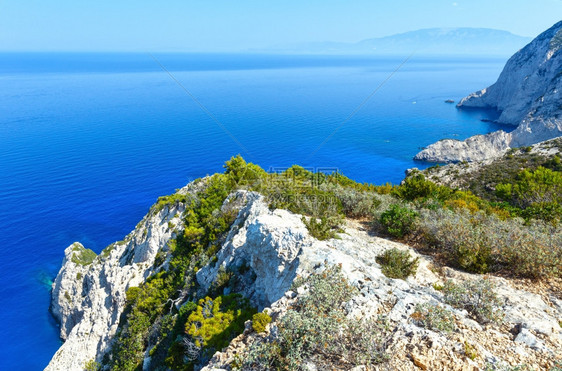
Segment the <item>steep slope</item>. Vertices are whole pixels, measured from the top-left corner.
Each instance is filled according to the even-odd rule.
[[[429,146],[414,157],[419,160],[438,162],[465,161],[482,160],[500,155],[509,148],[529,145],[557,137],[562,135],[562,20],[540,35],[509,59],[495,84],[487,88],[465,97],[458,105],[459,109],[479,108],[496,109],[501,113],[497,122],[518,126],[515,130],[509,133],[497,132],[487,136],[480,136],[463,141],[448,141],[446,145],[439,142]],[[497,141],[498,136],[502,138],[501,143]],[[482,147],[488,148],[482,152]],[[495,145],[490,144],[495,141]]]
[[[333,265],[340,265],[345,278],[358,289],[358,294],[345,304],[348,315],[360,319],[375,318],[382,314],[388,316],[391,335],[388,339],[388,351],[391,357],[383,368],[395,370],[440,369],[460,370],[483,367],[488,363],[498,366],[504,365],[506,361],[531,364],[544,368],[553,358],[562,356],[559,349],[562,344],[562,336],[556,317],[562,315],[562,306],[551,307],[538,295],[513,288],[507,280],[495,278],[505,314],[503,331],[488,330],[470,318],[467,312],[455,309],[444,303],[444,295],[436,289],[446,278],[458,282],[478,280],[477,276],[462,273],[446,268],[443,277],[435,273],[431,260],[416,253],[408,246],[369,235],[360,224],[350,221],[337,239],[318,241],[310,236],[299,216],[283,210],[270,211],[262,196],[254,194],[247,205],[241,212],[228,240],[221,251],[215,268],[206,267],[197,274],[201,284],[209,283],[221,267],[227,267],[248,260],[257,277],[256,285],[245,294],[256,298],[273,318],[281,318],[306,292],[302,290],[288,291],[295,277],[304,277],[320,272]],[[267,334],[257,334],[249,327],[222,352],[216,353],[204,370],[230,370],[236,359],[247,352],[253,342],[276,337],[275,321]],[[420,265],[414,277],[403,280],[386,278],[382,271],[375,258],[393,247],[420,258]],[[418,304],[429,303],[433,306],[443,306],[453,311],[458,332],[451,335],[418,327],[413,319]],[[473,360],[465,356],[464,346],[467,342],[479,352],[478,358]],[[308,369],[323,369],[326,365],[309,363]],[[256,296],[256,291],[266,293],[264,300]],[[505,330],[517,327],[515,337]]]
[[[456,309],[447,304],[439,287],[446,279],[462,282],[478,281],[478,277],[446,268],[439,272],[429,258],[420,255],[408,246],[370,235],[358,221],[347,221],[338,237],[321,241],[311,235],[302,216],[282,209],[271,209],[264,195],[244,190],[234,190],[222,203],[221,210],[238,210],[237,215],[215,255],[196,271],[196,281],[186,286],[196,288],[198,299],[210,294],[225,272],[237,272],[235,285],[224,287],[223,293],[234,288],[260,310],[267,308],[273,320],[265,334],[256,334],[249,321],[244,333],[234,340],[229,347],[202,362],[206,369],[230,369],[256,340],[276,339],[278,322],[307,292],[301,288],[290,291],[297,279],[321,273],[330,266],[340,265],[343,276],[357,291],[344,306],[347,315],[360,321],[382,315],[388,318],[385,350],[391,357],[383,367],[396,370],[433,369],[468,369],[487,365],[527,364],[545,368],[561,357],[562,337],[558,320],[562,317],[562,301],[553,296],[542,296],[516,288],[507,279],[493,278],[505,317],[501,327],[484,326],[474,321],[466,310]],[[164,273],[170,269],[170,242],[176,234],[188,228],[181,223],[189,215],[185,201],[155,206],[123,243],[113,244],[95,259],[85,259],[90,255],[80,244],[74,244],[65,250],[63,265],[53,285],[52,311],[61,322],[61,334],[66,340],[48,366],[47,370],[82,370],[88,360],[100,361],[111,349],[125,305],[127,289],[147,282],[147,277]],[[376,257],[393,247],[420,259],[416,275],[405,280],[386,278]],[[425,328],[415,321],[416,305],[424,303],[444,308],[453,315],[456,331],[450,334]],[[149,370],[161,366],[154,358],[153,330],[143,351],[142,369]],[[188,305],[190,298],[181,296],[170,307],[169,317]],[[180,194],[195,193],[201,183],[193,183],[180,190]],[[325,365],[311,362],[307,368],[322,369]],[[160,318],[154,322],[154,328],[161,328],[164,319]],[[159,253],[167,258],[158,259]],[[352,368],[348,362],[344,369]],[[477,355],[468,355],[469,350]]]
[[[119,318],[125,306],[127,288],[140,285],[155,270],[154,262],[159,251],[166,251],[169,241],[176,236],[170,224],[181,224],[180,216],[185,208],[182,204],[163,207],[160,211],[154,208],[123,241],[117,242],[109,246],[90,262],[79,259],[86,251],[81,244],[75,243],[66,249],[62,266],[53,284],[51,306],[51,311],[61,325],[60,335],[65,341],[53,357],[45,370],[82,370],[87,361],[100,360],[100,356],[108,351],[119,324]],[[190,187],[186,187],[179,192],[187,193]]]

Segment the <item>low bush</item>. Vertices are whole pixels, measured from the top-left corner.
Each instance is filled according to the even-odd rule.
[[[411,275],[415,275],[419,262],[419,257],[412,258],[409,252],[393,248],[388,250],[387,250],[381,255],[376,258],[376,260],[381,266],[381,270],[384,275],[390,278],[405,279]]]
[[[95,252],[90,249],[87,249],[78,244],[74,244],[72,248],[73,254],[72,252],[71,261],[74,263],[79,265],[86,266],[92,263],[96,259],[97,255]]]
[[[220,296],[213,299],[209,297],[199,300],[197,307],[189,316],[185,326],[186,334],[189,335],[196,347],[204,349],[208,349],[213,352],[219,350],[228,345],[230,341],[244,330],[244,322],[252,318],[255,311],[249,304],[248,300],[237,294],[231,294],[224,296]]]
[[[92,359],[88,361],[87,361],[85,365],[84,366],[84,371],[97,371],[101,369],[101,365],[99,363],[95,362],[96,361]]]
[[[307,221],[307,218],[303,217],[302,220],[305,225],[312,236],[319,240],[325,240],[337,237],[335,232],[339,230],[338,222],[333,219],[330,219],[325,217],[321,217],[319,222],[316,217],[310,217]]]
[[[422,210],[416,226],[416,234],[422,236],[426,245],[445,253],[450,258],[450,263],[470,272],[483,273],[494,271],[503,271],[512,275],[533,278],[537,278],[562,275],[562,227],[539,222],[532,222],[525,224],[523,220],[514,218],[502,220],[494,214],[487,214],[481,211],[473,214],[467,210],[456,210],[439,209],[435,210]]]
[[[465,209],[453,211],[444,209],[430,211],[424,210],[418,224],[418,232],[424,236],[429,245],[439,248],[447,254],[453,264],[467,271],[477,273],[487,273],[490,269],[493,240],[497,232],[489,235],[488,230],[491,225],[496,225],[497,218],[487,216],[481,212],[474,214]]]
[[[313,274],[295,285],[294,289],[298,289],[299,286],[304,286],[309,291],[297,301],[296,307],[302,310],[311,309],[323,312],[329,312],[333,310],[341,310],[342,304],[348,301],[358,293],[357,289],[349,284],[347,280],[341,272],[341,267],[337,265],[325,269],[322,273]]]
[[[426,180],[424,175],[418,172],[418,173],[408,176],[399,186],[394,188],[393,195],[403,200],[410,201],[432,198],[442,200],[447,199],[453,192],[450,188],[438,185],[433,182]]]
[[[340,200],[344,214],[348,217],[355,218],[360,218],[372,216],[374,210],[382,203],[372,192],[368,192],[341,187],[335,187],[333,190],[335,196]]]
[[[259,313],[257,313],[253,315],[252,320],[252,326],[253,330],[259,333],[261,333],[265,331],[266,326],[270,323],[272,319],[267,313],[263,312]]]
[[[495,286],[489,279],[479,279],[472,281],[464,281],[459,284],[455,284],[450,280],[446,281],[442,291],[444,295],[444,301],[454,307],[467,310],[471,316],[481,323],[501,322],[503,315],[501,308],[502,302],[494,292]]]
[[[499,198],[509,202],[518,207],[525,210],[531,208],[530,212],[527,213],[527,217],[540,218],[549,221],[558,221],[562,215],[562,172],[556,171],[541,166],[534,170],[524,170],[519,173],[515,182],[511,183],[501,183],[496,186],[496,194]]]
[[[411,317],[417,325],[436,331],[447,332],[452,332],[455,328],[454,318],[451,312],[441,306],[425,303],[416,305],[414,314],[412,313]]]
[[[414,211],[406,207],[396,204],[390,205],[389,209],[381,214],[379,221],[384,231],[392,236],[400,238],[411,231],[413,227],[418,214]]]
[[[163,207],[169,206],[180,203],[186,202],[188,197],[187,195],[176,193],[175,194],[163,196],[159,197],[156,203],[153,207],[154,212],[158,213],[159,212],[165,208]]]
[[[371,365],[383,362],[387,358],[384,352],[384,337],[388,330],[383,321],[353,319],[347,317],[341,305],[356,294],[356,290],[348,284],[338,267],[332,267],[319,274],[313,274],[301,283],[309,290],[298,299],[296,307],[288,311],[277,324],[278,328],[278,338],[272,341],[267,340],[254,342],[244,360],[243,369],[261,369],[304,370],[307,362],[311,361],[321,368],[330,368],[347,369],[357,365]]]
[[[239,153],[237,156],[233,156],[230,160],[226,162],[224,166],[225,170],[225,174],[227,177],[231,187],[243,188],[246,187],[258,190],[267,183],[267,174],[263,169],[256,165],[251,163],[247,163]]]
[[[464,350],[465,356],[469,358],[470,360],[474,360],[479,357],[479,354],[476,348],[472,345],[466,341],[464,343]]]

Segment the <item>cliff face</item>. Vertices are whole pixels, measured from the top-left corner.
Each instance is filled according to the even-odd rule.
[[[506,64],[496,83],[489,87],[465,97],[458,105],[459,108],[489,108],[498,110],[501,114],[497,122],[518,126],[513,132],[500,134],[504,139],[501,146],[494,146],[483,155],[478,154],[482,146],[487,147],[496,136],[476,140],[456,141],[446,148],[434,143],[418,154],[415,159],[439,162],[463,161],[468,157],[480,160],[500,155],[510,147],[526,146],[557,137],[562,135],[562,20],[540,35],[510,58]],[[466,156],[467,150],[471,154]]]
[[[358,289],[358,294],[345,305],[348,316],[363,319],[374,318],[383,314],[387,316],[392,333],[387,351],[392,357],[384,366],[394,370],[437,369],[463,370],[481,367],[486,361],[498,365],[515,353],[520,363],[539,364],[550,357],[562,356],[558,350],[562,343],[562,336],[555,318],[562,314],[562,303],[557,302],[555,307],[550,306],[538,295],[516,289],[505,279],[494,278],[505,314],[505,328],[517,328],[517,333],[508,335],[498,331],[488,331],[469,317],[467,311],[455,309],[444,303],[443,294],[434,288],[443,282],[443,278],[434,272],[431,260],[417,253],[408,246],[370,235],[358,222],[348,221],[343,232],[335,239],[320,241],[311,236],[299,216],[284,210],[270,210],[262,195],[249,192],[246,205],[242,210],[218,256],[216,267],[207,266],[197,273],[197,278],[202,287],[208,287],[220,269],[247,262],[256,276],[255,283],[243,293],[275,319],[283,316],[305,292],[299,288],[294,292],[290,290],[293,279],[324,271],[327,266],[340,265],[342,272],[349,282]],[[435,306],[442,305],[451,310],[458,319],[458,332],[448,335],[421,328],[412,323],[411,318],[417,304],[430,303]],[[257,334],[249,327],[226,348],[216,353],[203,370],[230,370],[233,363],[256,339],[275,338],[277,329],[273,323],[266,334]],[[386,278],[375,258],[392,247],[408,252],[421,260],[415,275],[405,280]],[[459,345],[468,341],[481,351],[481,359],[474,362],[459,354]],[[446,267],[443,276],[460,282],[475,280],[478,276],[459,272]],[[540,340],[531,333],[537,334],[546,341]],[[318,369],[313,363],[308,369]]]
[[[304,292],[300,288],[293,292],[291,286],[296,277],[303,277],[322,271],[326,266],[339,265],[348,282],[357,288],[357,293],[345,306],[348,315],[358,318],[375,318],[380,315],[387,315],[392,332],[387,351],[392,357],[385,366],[398,370],[428,369],[473,369],[490,362],[498,365],[505,361],[540,365],[555,357],[561,357],[562,339],[558,318],[562,318],[562,302],[552,296],[548,305],[543,297],[513,287],[507,279],[495,278],[505,314],[505,325],[499,330],[487,330],[470,318],[467,311],[453,308],[445,303],[443,294],[434,288],[445,279],[459,281],[476,280],[476,276],[445,268],[438,274],[430,259],[418,254],[408,246],[370,235],[360,223],[349,220],[338,238],[320,241],[310,235],[300,215],[279,209],[271,210],[264,197],[258,193],[240,190],[232,193],[223,204],[223,208],[229,207],[239,211],[214,261],[205,265],[197,272],[196,279],[203,296],[222,270],[245,266],[245,273],[239,272],[240,292],[260,309],[267,309],[274,320],[284,315]],[[167,265],[166,259],[156,268],[155,263],[158,252],[167,253],[169,240],[175,237],[169,226],[174,223],[176,232],[182,230],[181,221],[184,205],[177,203],[150,212],[123,242],[111,245],[89,264],[83,247],[76,243],[66,249],[62,267],[53,285],[52,311],[61,323],[61,336],[67,340],[54,356],[46,370],[82,370],[87,360],[99,360],[110,348],[124,307],[126,288],[142,284],[150,274]],[[458,331],[448,335],[417,326],[410,318],[420,303],[444,306],[455,315]],[[390,248],[397,248],[421,259],[416,274],[406,280],[390,279],[383,274],[375,258]],[[216,354],[209,360],[205,370],[229,369],[238,356],[258,337],[249,325],[243,334],[233,340],[229,346]],[[464,356],[462,348],[467,341],[478,350],[480,358],[473,361]],[[152,370],[150,352],[146,349],[143,369]],[[277,336],[273,322],[267,329],[267,336]],[[191,185],[179,192],[189,192]]]
[[[157,253],[167,249],[168,242],[175,236],[170,228],[171,223],[177,224],[181,222],[180,216],[185,207],[179,204],[171,207],[167,206],[160,211],[152,210],[123,241],[110,245],[98,256],[93,259],[84,259],[87,254],[82,244],[76,243],[66,248],[62,266],[53,284],[51,306],[51,311],[60,324],[60,335],[65,341],[53,357],[46,370],[83,370],[86,362],[99,359],[109,348],[118,326],[119,319],[125,305],[126,293],[127,288],[140,285],[155,270],[154,264]]]

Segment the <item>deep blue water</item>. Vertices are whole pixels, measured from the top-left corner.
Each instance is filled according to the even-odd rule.
[[[314,154],[315,150],[401,62],[403,58],[235,55],[155,55],[158,59],[245,148],[241,148],[147,54],[0,54],[0,301],[0,370],[42,370],[59,346],[58,331],[48,311],[50,282],[60,267],[64,248],[76,240],[97,251],[131,231],[159,195],[171,193],[194,178],[220,171],[225,160],[238,153],[265,168],[289,166],[296,163],[313,167],[332,167],[357,180],[378,183],[401,181],[405,169],[418,165],[411,160],[420,147],[445,137],[462,139],[475,134],[493,131],[499,127],[479,120],[492,114],[478,111],[461,112],[443,100],[460,98],[494,82],[506,60],[413,57],[347,122]]]

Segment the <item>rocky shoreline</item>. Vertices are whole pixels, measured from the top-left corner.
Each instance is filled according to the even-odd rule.
[[[540,35],[510,58],[506,64],[496,83],[489,87],[463,98],[457,106],[459,109],[472,108],[494,109],[500,112],[498,123],[516,126],[515,130],[509,133],[498,131],[490,134],[475,136],[463,141],[450,140],[442,141],[430,145],[415,156],[416,160],[435,162],[477,161],[501,156],[507,149],[531,145],[543,141],[562,136],[562,72],[562,20]]]

